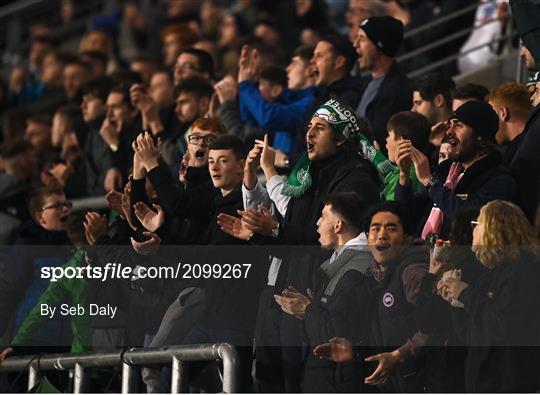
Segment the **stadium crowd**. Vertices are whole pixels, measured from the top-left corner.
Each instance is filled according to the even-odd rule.
[[[467,37],[400,63],[396,57],[474,23],[468,15],[451,25],[404,38],[404,33],[464,5],[453,0],[413,1],[380,0],[213,1],[170,0],[146,10],[138,1],[123,1],[117,13],[95,16],[84,31],[69,28],[77,2],[63,0],[61,27],[40,22],[30,26],[30,43],[26,61],[13,67],[2,91],[2,143],[0,147],[0,240],[4,245],[0,265],[0,366],[12,356],[227,342],[237,347],[240,392],[538,392],[540,388],[540,154],[540,45],[540,11],[529,0],[487,1],[479,5],[497,17],[503,29],[514,22],[522,40],[520,55],[532,76],[529,85],[507,81],[491,90],[479,84],[456,85],[452,78],[460,66],[457,61],[411,81],[406,73],[460,51]],[[188,364],[189,391],[221,392],[220,363],[213,361]],[[144,366],[140,374],[148,392],[168,392],[171,378],[170,366]],[[97,392],[119,391],[118,370],[93,371],[91,389]],[[72,199],[106,196],[107,209],[73,208]],[[175,267],[180,262],[187,271],[172,277],[144,278],[149,269]],[[1,374],[0,390],[24,390],[20,376]],[[87,273],[112,273],[114,264],[129,268],[127,276],[91,276]],[[50,381],[60,389],[69,388],[66,376],[50,374]],[[59,314],[61,306],[84,307],[73,314]],[[44,273],[64,273],[53,280]]]

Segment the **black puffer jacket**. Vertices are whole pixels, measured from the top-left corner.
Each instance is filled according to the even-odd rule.
[[[321,214],[324,198],[331,193],[344,192],[354,192],[364,199],[368,207],[379,200],[378,190],[379,180],[375,170],[368,161],[355,154],[350,154],[340,150],[335,156],[321,161],[312,162],[310,170],[312,177],[312,186],[301,196],[290,200],[285,217],[281,224],[281,231],[276,243],[284,245],[319,246],[317,228],[316,224]],[[303,293],[312,284],[313,274],[316,264],[321,262],[325,259],[314,261],[306,259],[306,251],[300,251],[301,256],[290,259],[289,272],[287,279],[287,284],[293,284]]]
[[[312,162],[310,173],[312,177],[312,186],[305,191],[301,197],[290,199],[285,218],[281,222],[281,231],[277,239],[272,242],[287,246],[287,250],[282,255],[283,259],[275,286],[278,293],[290,285],[307,295],[307,288],[314,286],[314,269],[325,259],[321,254],[316,227],[316,223],[320,216],[323,206],[323,200],[327,194],[339,192],[356,192],[365,200],[368,206],[378,201],[379,180],[375,170],[371,164],[357,155],[339,151],[335,156],[321,161]],[[300,346],[303,342],[303,330],[301,322],[293,316],[283,315],[281,321],[281,342],[285,349],[284,358],[286,369],[286,387],[288,392],[300,392],[302,362],[305,357]]]
[[[467,344],[468,350],[465,368],[465,391],[470,392],[537,392],[540,388],[540,262],[530,255],[526,254],[520,259],[513,262],[505,262],[490,270],[486,270],[474,287],[467,287],[459,296],[459,300],[465,305],[464,309],[467,316]]]

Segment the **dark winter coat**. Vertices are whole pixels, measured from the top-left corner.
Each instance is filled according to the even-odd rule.
[[[433,186],[428,191],[424,189],[415,195],[410,187],[404,187],[397,183],[396,188],[396,200],[401,202],[407,207],[411,207],[414,219],[418,224],[418,235],[422,232],[424,226],[434,204],[442,211],[444,215],[442,231],[438,238],[448,239],[451,222],[458,209],[462,207],[474,207],[479,209],[488,202],[498,199],[512,201],[516,201],[516,183],[508,169],[501,165],[502,158],[500,153],[495,151],[478,161],[468,168],[453,192],[444,186],[451,163],[450,159],[442,162],[435,173]]]
[[[380,147],[385,147],[387,132],[387,123],[391,116],[397,112],[410,110],[412,106],[412,89],[411,84],[406,74],[396,62],[394,62],[385,76],[378,92],[373,101],[367,106],[366,113],[366,117],[370,123],[373,130],[373,138],[378,141]],[[362,80],[362,84],[360,88],[362,95],[372,78],[370,76]]]
[[[465,388],[467,392],[537,392],[540,387],[540,264],[537,259],[525,254],[521,259],[511,262],[504,262],[489,270],[485,270],[475,286],[466,288],[459,296],[459,300],[465,305],[464,309],[467,316],[467,344],[468,350],[465,368]]]
[[[516,151],[513,157],[509,168],[517,183],[517,202],[531,221],[533,219],[540,201],[540,156],[537,151],[540,147],[540,108],[536,108],[529,117],[523,132],[520,136],[519,146]]]

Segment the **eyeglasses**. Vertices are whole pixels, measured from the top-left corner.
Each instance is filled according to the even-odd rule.
[[[73,205],[73,203],[69,201],[64,201],[66,202],[57,202],[49,206],[44,207],[40,210],[43,211],[49,209],[53,209],[58,210],[64,208],[71,209]]]
[[[200,145],[202,141],[203,142],[208,145],[209,144],[210,144],[216,140],[216,136],[206,136],[190,135],[188,138],[189,143],[191,144]]]
[[[473,230],[477,225],[481,224],[477,221],[470,221],[470,223]]]

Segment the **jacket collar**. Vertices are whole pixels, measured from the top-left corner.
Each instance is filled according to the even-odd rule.
[[[471,165],[464,173],[462,178],[456,186],[455,191],[457,193],[464,191],[476,180],[477,180],[484,174],[488,171],[498,166],[502,163],[502,155],[497,151],[493,151],[495,152],[490,153]]]
[[[429,250],[427,245],[424,240],[417,238],[411,238],[402,245],[397,255],[387,266],[386,270],[383,271],[377,263],[372,259],[372,264],[369,270],[372,276],[378,283],[383,285],[392,278],[392,274],[399,266],[411,263],[424,263],[429,264]]]
[[[395,79],[401,76],[406,78],[406,76],[395,60],[388,70],[388,71],[383,77],[383,81],[379,90],[379,96],[381,92],[385,91],[390,83]],[[365,80],[367,85],[373,78],[370,73]]]
[[[341,168],[343,168],[346,163],[350,162],[349,157],[346,152],[342,149],[338,148],[337,152],[332,156],[328,158],[317,161],[312,162],[312,166],[313,174],[318,178],[323,179],[329,175],[327,174],[334,175]]]
[[[320,265],[321,270],[323,271],[328,278],[332,278],[338,271],[352,259],[357,255],[363,251],[369,251],[369,248],[367,246],[361,248],[357,246],[354,248],[348,248],[344,251],[332,262],[328,259]]]
[[[334,262],[343,252],[350,249],[358,251],[362,251],[366,250],[367,246],[367,241],[366,236],[364,232],[362,232],[356,237],[348,241],[343,245],[336,248],[330,259],[330,263]]]
[[[215,205],[219,207],[237,204],[239,201],[242,202],[242,196],[241,185],[240,183],[237,187],[228,194],[226,196],[222,196],[220,192],[218,192],[218,194],[215,199]]]

